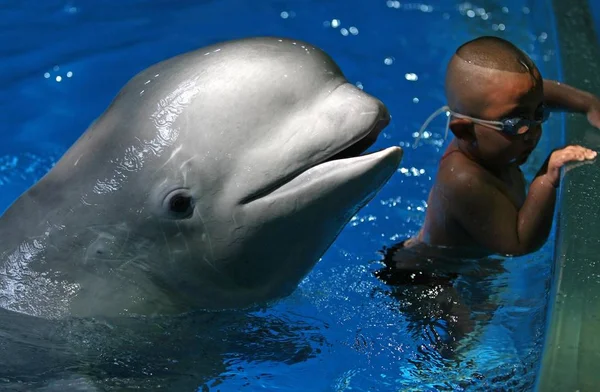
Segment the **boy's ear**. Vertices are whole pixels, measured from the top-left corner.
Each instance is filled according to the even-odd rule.
[[[474,125],[471,121],[467,119],[457,118],[453,118],[448,125],[450,129],[457,138],[462,139],[469,142],[474,141],[475,137],[474,129]]]

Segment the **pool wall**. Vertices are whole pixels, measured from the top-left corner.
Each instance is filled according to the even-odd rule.
[[[598,161],[571,169],[563,170],[557,210],[556,236],[552,284],[549,301],[546,336],[541,365],[536,385],[537,391],[597,391],[600,385],[600,266],[600,166]],[[600,49],[590,6],[586,0],[552,0],[554,11],[562,71],[562,81],[600,96]],[[600,130],[593,128],[588,122],[585,115],[565,115],[565,144],[580,144],[600,151]]]

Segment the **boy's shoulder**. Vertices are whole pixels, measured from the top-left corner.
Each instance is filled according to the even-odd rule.
[[[489,183],[493,177],[486,169],[469,158],[459,150],[453,150],[446,153],[442,158],[439,165],[436,182],[441,182],[452,188],[476,185],[482,182]]]
[[[442,197],[451,202],[449,208],[459,207],[455,204],[468,204],[479,203],[484,199],[488,199],[493,194],[499,191],[503,193],[501,181],[489,171],[469,158],[459,150],[444,156],[439,166],[435,186]]]

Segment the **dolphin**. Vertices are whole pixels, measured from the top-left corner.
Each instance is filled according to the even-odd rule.
[[[274,37],[258,37],[218,43],[159,62],[134,76],[119,92],[106,109],[56,163],[51,170],[10,205],[0,218],[0,308],[46,319],[180,314],[196,310],[243,309],[289,296],[318,261],[353,215],[375,196],[400,165],[403,150],[396,146],[361,156],[391,119],[384,103],[349,83],[336,63],[325,52],[306,42]]]

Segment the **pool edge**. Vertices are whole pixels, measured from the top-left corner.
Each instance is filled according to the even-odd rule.
[[[597,366],[600,359],[600,206],[598,202],[600,191],[600,164],[597,162],[571,170],[563,171],[557,211],[556,236],[552,284],[550,293],[546,332],[541,364],[536,383],[535,391],[594,391],[600,387],[600,371]],[[600,49],[587,0],[551,0],[556,24],[563,82],[600,95]],[[600,146],[600,130],[591,128],[584,115],[567,115],[564,133],[565,144],[579,144],[599,150]]]

